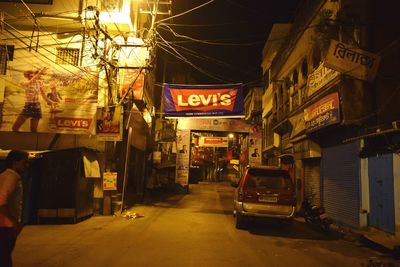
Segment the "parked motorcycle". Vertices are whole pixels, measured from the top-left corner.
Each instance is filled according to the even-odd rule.
[[[317,205],[312,205],[311,200],[311,199],[306,197],[303,202],[302,204],[302,208],[304,216],[306,223],[319,228],[323,230],[324,231],[328,231],[330,228],[331,223],[332,225],[332,220],[326,215],[325,210],[323,207],[315,206]]]

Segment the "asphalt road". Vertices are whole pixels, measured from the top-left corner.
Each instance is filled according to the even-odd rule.
[[[143,217],[127,219],[121,216],[95,216],[77,224],[51,225],[34,225],[26,226],[19,237],[13,258],[15,267],[39,266],[44,267],[66,267],[72,266],[85,267],[172,266],[198,267],[219,266],[239,267],[248,266],[297,266],[337,266],[344,267],[367,266],[368,259],[392,261],[389,257],[354,242],[345,241],[335,234],[328,235],[315,231],[300,221],[296,221],[291,225],[266,221],[253,221],[247,230],[235,230],[232,212],[232,200],[233,190],[228,184],[200,184],[191,186],[189,195],[176,195],[144,205],[135,206],[129,212]]]

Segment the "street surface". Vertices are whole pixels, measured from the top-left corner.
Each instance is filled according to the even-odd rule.
[[[333,266],[348,267],[366,266],[369,258],[385,261],[395,261],[389,257],[353,242],[343,240],[334,234],[328,236],[311,229],[301,221],[296,221],[291,225],[265,221],[251,223],[248,230],[235,230],[232,212],[232,201],[233,189],[227,184],[198,184],[190,186],[190,195],[177,195],[145,205],[135,206],[130,211],[131,216],[135,213],[144,217],[128,219],[118,216],[95,216],[77,224],[51,225],[30,225],[25,227],[20,235],[13,255],[15,267],[39,266],[44,267],[103,267],[162,266],[171,267],[184,266],[190,267],[227,266],[231,267],[256,266],[294,266],[298,267],[307,266]]]

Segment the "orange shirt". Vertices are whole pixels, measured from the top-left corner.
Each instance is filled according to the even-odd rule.
[[[10,210],[12,215],[19,220],[20,220],[22,209],[22,184],[21,177],[18,173],[11,169],[7,169],[0,174],[0,206],[8,206],[9,210]],[[14,227],[11,219],[7,217],[0,213],[0,227]]]

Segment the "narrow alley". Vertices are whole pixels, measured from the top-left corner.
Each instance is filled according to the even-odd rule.
[[[367,266],[368,258],[388,262],[391,258],[353,242],[346,241],[333,233],[328,235],[314,231],[297,218],[292,225],[277,222],[257,221],[250,224],[248,230],[236,230],[232,213],[232,204],[233,188],[227,183],[202,183],[189,185],[190,194],[173,195],[155,198],[146,205],[137,205],[129,210],[130,220],[122,216],[95,216],[77,224],[43,225],[30,225],[25,227],[17,242],[13,257],[15,266],[22,267],[39,266],[44,267],[91,266],[95,267],[108,266],[118,267],[127,266],[185,266],[189,267],[202,266],[319,266]]]

